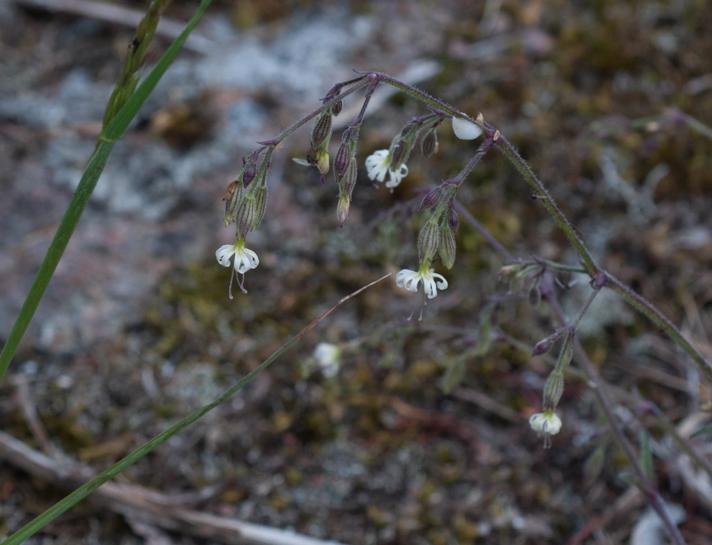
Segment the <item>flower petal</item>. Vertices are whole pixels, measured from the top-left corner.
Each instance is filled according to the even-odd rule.
[[[417,292],[418,284],[420,280],[420,275],[415,271],[407,269],[402,269],[404,270],[399,271],[396,277],[396,282],[397,286],[413,292]]]
[[[256,252],[245,247],[244,252],[249,262],[251,270],[252,269],[256,269],[259,264],[259,258]]]
[[[307,159],[295,157],[291,159],[296,163],[301,166],[307,167],[311,167],[312,165],[306,160]]]
[[[452,125],[453,131],[457,138],[464,140],[473,140],[479,137],[482,133],[482,129],[477,124],[465,119],[454,117],[452,119]]]
[[[438,273],[433,273],[432,275],[436,284],[438,289],[442,291],[448,288],[448,282],[444,276]]]
[[[220,265],[227,267],[231,265],[230,261],[232,256],[235,254],[235,246],[232,244],[227,244],[219,247],[216,252],[216,258]]]
[[[375,151],[373,154],[368,156],[365,162],[368,178],[373,181],[383,182],[388,172],[388,168],[391,160],[389,150],[385,149]]]

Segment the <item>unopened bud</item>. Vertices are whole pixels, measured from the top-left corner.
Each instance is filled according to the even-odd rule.
[[[439,188],[433,188],[427,192],[422,201],[420,205],[421,209],[425,209],[430,208],[436,205],[439,199]]]
[[[321,148],[324,143],[330,138],[332,122],[330,112],[323,112],[318,118],[312,132],[311,141],[312,148]]]
[[[426,133],[423,137],[421,141],[421,152],[426,158],[430,157],[437,152],[439,146],[437,136],[437,131],[434,127]]]
[[[349,164],[351,157],[351,151],[348,142],[342,141],[337,151],[334,162],[334,169],[337,179],[342,176],[345,172]]]
[[[452,230],[456,231],[459,225],[459,216],[456,210],[451,205],[448,212],[448,223]]]
[[[350,205],[350,198],[348,194],[341,193],[338,200],[337,207],[337,219],[340,225],[343,225],[346,221],[348,216]]]
[[[255,162],[249,161],[245,166],[242,176],[244,187],[248,187],[255,177],[256,173],[256,167]]]
[[[533,356],[541,355],[547,353],[558,339],[560,338],[564,331],[563,329],[559,329],[552,334],[537,342],[534,347],[532,351]],[[508,267],[516,267],[516,265],[511,265]],[[501,275],[501,269],[500,272]]]
[[[427,220],[421,228],[418,239],[418,252],[421,262],[426,261],[430,261],[434,257],[438,250],[439,242],[439,234],[438,223],[436,219],[431,217],[431,218]]]
[[[564,388],[564,375],[562,370],[554,369],[548,377],[543,390],[543,408],[545,411],[550,410],[555,410],[563,394]]]
[[[455,261],[456,253],[456,240],[452,229],[447,222],[440,227],[438,253],[443,264],[447,269],[451,269]]]
[[[357,161],[355,157],[351,159],[344,175],[339,182],[340,188],[350,197],[356,184],[357,180],[358,170]]]

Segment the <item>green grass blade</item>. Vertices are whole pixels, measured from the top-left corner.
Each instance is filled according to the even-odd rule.
[[[101,175],[113,148],[113,142],[122,136],[143,104],[176,57],[184,43],[213,0],[202,0],[198,8],[182,32],[170,46],[153,69],[107,125],[98,139],[97,145],[90,159],[44,258],[36,274],[31,287],[0,354],[0,380],[3,378],[40,302],[88,201]]]
[[[392,273],[388,273],[345,296],[273,352],[254,369],[209,403],[197,409],[142,445],[86,483],[75,490],[7,538],[0,545],[19,545],[68,510],[90,495],[96,489],[151,452],[160,445],[198,420],[248,385],[261,373],[340,306],[367,289],[390,277]]]
[[[148,454],[171,437],[182,431],[249,384],[265,369],[299,340],[298,336],[289,340],[274,352],[257,367],[211,402],[204,406],[197,409],[145,443],[83,485],[79,487],[3,541],[0,545],[19,545],[35,534],[48,524],[86,498],[104,483],[110,480]]]
[[[127,100],[123,106],[107,125],[103,133],[103,137],[108,140],[114,140],[121,137],[136,114],[175,59],[183,45],[202,17],[212,2],[212,0],[201,0],[200,4],[182,32],[169,47],[149,74],[139,85],[136,90]]]

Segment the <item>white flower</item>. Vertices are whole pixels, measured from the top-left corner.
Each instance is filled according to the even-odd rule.
[[[473,140],[479,137],[482,133],[482,129],[476,124],[468,120],[462,118],[452,117],[452,125],[453,131],[456,137],[463,140]]]
[[[417,292],[420,281],[423,283],[423,289],[426,296],[431,299],[437,296],[437,291],[447,289],[448,283],[444,276],[438,273],[434,273],[433,268],[422,268],[417,271],[406,269],[399,271],[396,277],[396,282],[397,286],[413,292]]]
[[[390,166],[391,157],[388,149],[381,149],[368,156],[365,162],[368,178],[373,181],[384,182],[385,178]]]
[[[549,436],[558,434],[562,426],[562,422],[558,415],[553,410],[549,410],[541,413],[536,413],[531,416],[529,420],[530,427],[535,431],[546,436]]]
[[[397,187],[408,173],[408,167],[404,164],[399,165],[395,170],[391,169],[392,157],[388,149],[381,149],[368,156],[365,162],[368,178],[373,181],[382,182],[386,181],[385,185],[390,189]],[[385,179],[388,174],[388,180]]]
[[[234,257],[234,268],[238,273],[243,274],[252,269],[258,268],[259,262],[258,255],[253,251],[245,247],[244,241],[240,241],[234,244],[229,244],[223,245],[216,250],[216,257],[219,264],[225,267],[230,267],[232,258]]]
[[[330,343],[324,343],[322,342],[317,345],[314,351],[314,356],[324,376],[331,378],[335,376],[338,372],[340,364],[341,349],[337,346]]]

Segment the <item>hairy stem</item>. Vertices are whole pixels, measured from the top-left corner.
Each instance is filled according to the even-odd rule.
[[[685,541],[677,527],[669,517],[663,499],[640,465],[639,459],[634,449],[623,432],[611,410],[612,404],[603,385],[598,379],[594,366],[590,361],[578,338],[573,336],[574,347],[578,362],[588,381],[590,388],[593,392],[598,406],[610,426],[616,441],[622,449],[637,478],[637,485],[661,520],[670,537],[676,545],[686,545]],[[544,296],[560,321],[566,326],[567,322],[564,311],[559,303],[552,285],[552,289],[542,292]]]
[[[663,330],[669,338],[691,357],[708,379],[712,380],[712,366],[669,319],[649,301],[599,266],[582,239],[542,182],[508,140],[499,131],[494,145],[512,164],[532,189],[536,197],[541,200],[545,208],[555,223],[562,231],[577,253],[586,272],[593,280],[601,274],[605,274],[606,284],[622,296],[625,301]],[[474,120],[454,107],[415,87],[386,74],[373,71],[370,76],[376,77],[381,81],[402,91],[411,97],[443,113],[469,120],[477,124],[488,134],[493,134],[496,129],[491,125],[480,118]],[[460,211],[465,208],[460,206]]]
[[[606,272],[606,286],[617,293],[629,304],[639,312],[645,316],[658,327],[692,358],[708,379],[712,381],[712,363],[706,360],[698,350],[690,343],[679,329],[650,301],[636,292],[610,273]]]
[[[282,131],[274,137],[268,140],[257,142],[260,144],[272,146],[277,145],[311,120],[315,118],[325,110],[331,107],[339,101],[355,92],[356,92],[366,87],[371,83],[364,77],[353,80],[343,85],[354,85],[347,90],[336,95],[325,102],[321,106],[300,119]]]

